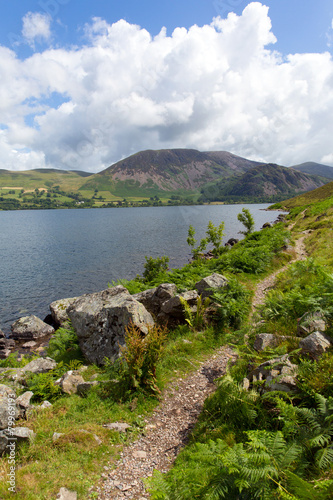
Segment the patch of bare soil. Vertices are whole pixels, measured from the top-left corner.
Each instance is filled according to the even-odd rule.
[[[106,468],[98,487],[93,490],[98,491],[98,500],[112,499],[116,500],[127,499],[145,499],[150,497],[146,491],[142,480],[151,476],[154,470],[166,472],[171,468],[180,450],[185,446],[202,410],[205,399],[216,389],[214,380],[225,373],[228,362],[236,359],[236,355],[227,345],[218,350],[214,356],[202,363],[197,371],[184,378],[174,380],[165,390],[160,404],[150,418],[146,420],[146,426],[143,434],[139,439],[124,447],[120,459],[115,466],[111,464]]]

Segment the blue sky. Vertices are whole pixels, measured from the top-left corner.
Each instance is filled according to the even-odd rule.
[[[333,106],[333,1],[269,0],[265,2],[251,2],[239,0],[189,0],[181,1],[124,0],[120,2],[101,0],[0,0],[0,167],[15,170],[46,167],[99,171],[123,157],[147,148],[191,147],[202,150],[227,150],[245,157],[289,165],[311,160],[333,165],[333,151],[331,146]]]

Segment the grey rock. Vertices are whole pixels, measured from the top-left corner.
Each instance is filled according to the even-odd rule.
[[[10,354],[11,354],[11,350],[6,348],[2,349],[0,349],[0,360],[2,360],[7,359]]]
[[[326,328],[326,324],[324,316],[319,311],[314,313],[305,313],[302,317],[298,319],[297,328],[297,334],[303,337],[310,334],[314,332],[325,332]]]
[[[66,489],[68,488],[62,487],[57,495],[57,500],[77,500],[77,492]]]
[[[85,382],[83,378],[77,370],[71,370],[67,372],[60,378],[59,384],[63,392],[69,394],[76,394],[77,392],[77,388],[79,384],[84,384]]]
[[[52,442],[54,443],[59,440],[60,437],[64,435],[64,433],[60,433],[54,432],[52,436]]]
[[[286,375],[272,380],[272,384],[268,378],[266,383],[265,388],[270,390],[273,391],[278,391],[289,392],[297,390],[297,385],[296,378],[291,376]]]
[[[23,317],[19,319],[11,325],[11,338],[18,340],[34,340],[54,333],[54,328],[44,322],[35,315]]]
[[[131,322],[145,336],[148,332],[148,327],[154,325],[154,321],[151,315],[140,302],[134,299],[124,287],[117,286],[97,293],[89,294],[84,295],[76,300],[67,310],[70,319],[78,337],[80,347],[87,360],[100,365],[104,363],[106,358],[113,360],[117,359],[120,354],[120,346],[125,345],[125,329]]]
[[[134,298],[144,305],[148,312],[156,316],[160,313],[162,304],[166,301],[175,296],[177,292],[177,288],[175,284],[165,283],[155,288],[147,290],[143,292],[133,295],[133,299]]]
[[[137,450],[133,452],[133,457],[136,458],[145,459],[147,457],[147,453],[145,451],[141,450]]]
[[[26,427],[13,427],[10,432],[8,430],[4,430],[3,433],[10,439],[14,439],[18,442],[33,441],[35,437],[35,433],[30,429]]]
[[[98,381],[85,381],[87,382],[79,383],[77,386],[77,394],[81,396],[83,396],[87,394],[90,390],[91,388],[96,386],[100,384],[99,383]]]
[[[19,412],[19,416],[23,419],[26,415],[27,410],[31,407],[30,402],[30,401],[33,395],[33,391],[28,391],[17,397],[16,401],[16,405]]]
[[[75,297],[71,298],[67,298],[59,300],[57,300],[51,303],[49,307],[50,309],[52,318],[56,324],[60,325],[60,326],[69,321],[69,318],[67,312],[67,308],[74,302],[78,299],[78,297]]]
[[[250,382],[254,383],[258,381],[263,381],[260,387],[260,391],[263,392],[278,390],[286,392],[289,392],[297,389],[296,377],[298,368],[295,364],[291,363],[287,354],[277,358],[269,360],[263,363],[249,373],[248,378]]]
[[[276,335],[272,334],[264,333],[260,333],[262,334],[257,334],[253,346],[255,350],[260,351],[261,351],[269,347],[275,347],[278,345],[279,341],[278,337]]]
[[[246,390],[249,390],[250,388],[250,381],[249,379],[245,377],[246,378],[243,378],[242,384],[242,388]]]
[[[300,341],[299,346],[302,350],[303,353],[309,353],[312,357],[316,359],[322,355],[325,351],[332,347],[333,343],[332,339],[326,335],[320,332],[315,332]]]
[[[120,433],[124,433],[129,429],[132,427],[129,424],[121,422],[115,422],[113,423],[105,424],[102,426],[110,430],[114,430],[119,432]]]
[[[273,227],[271,223],[267,222],[263,224],[262,229],[269,228]]]
[[[9,452],[8,451],[7,445],[9,444],[9,440],[8,437],[3,434],[3,432],[0,432],[0,456],[4,454],[5,452]]]
[[[37,374],[46,373],[56,368],[57,364],[52,358],[46,357],[44,358],[37,358],[33,360],[22,368],[23,373],[31,372],[32,373]]]
[[[8,428],[8,424],[14,420],[18,418],[19,413],[16,404],[16,396],[15,392],[11,387],[1,384],[0,387],[0,430]]]
[[[195,284],[195,287],[198,292],[203,298],[211,296],[215,291],[228,285],[228,279],[222,275],[217,273],[213,273],[213,274],[204,278]]]
[[[49,408],[53,406],[52,403],[48,402],[50,401],[45,400],[39,407],[41,409]]]
[[[22,348],[31,349],[35,347],[37,344],[38,346],[37,342],[33,341],[31,341],[24,343],[22,346]]]
[[[198,294],[196,290],[192,290],[190,291],[184,292],[169,299],[162,304],[161,310],[164,314],[179,318],[184,318],[184,311],[182,303],[180,298],[184,299],[188,303],[190,307],[196,307],[196,302],[198,298]]]

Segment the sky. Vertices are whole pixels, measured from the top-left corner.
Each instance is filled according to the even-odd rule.
[[[268,0],[264,2],[251,2],[244,0],[125,0],[121,2],[103,0],[0,0],[0,168],[11,170],[50,168],[98,172],[123,158],[145,149],[191,148],[203,151],[225,150],[246,158],[289,166],[311,160],[333,166],[333,0]]]

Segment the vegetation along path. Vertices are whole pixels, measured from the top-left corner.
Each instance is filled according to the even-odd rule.
[[[152,475],[154,469],[165,473],[171,468],[175,459],[180,451],[185,445],[201,411],[205,400],[215,389],[214,380],[225,373],[228,361],[236,359],[236,355],[229,346],[224,346],[218,350],[214,356],[202,363],[199,369],[184,379],[175,379],[164,392],[162,401],[150,418],[146,420],[145,433],[138,439],[122,449],[121,457],[115,465],[111,464],[106,468],[99,486],[96,488],[99,500],[115,499],[142,499],[149,498],[149,494],[145,491],[144,480]],[[278,274],[282,272],[293,262],[305,259],[307,255],[305,249],[304,240],[307,235],[303,234],[295,243],[295,258],[285,266],[268,276],[257,285],[252,305],[252,312],[263,304],[267,291],[273,287]]]
[[[151,476],[155,469],[166,473],[172,466],[174,461],[180,450],[184,447],[202,409],[205,400],[215,389],[214,380],[224,374],[229,360],[235,359],[236,355],[227,345],[218,350],[214,356],[203,362],[198,370],[185,378],[174,380],[164,392],[162,401],[153,414],[146,422],[144,434],[136,441],[123,448],[120,459],[116,464],[116,469],[112,463],[106,469],[101,482],[97,489],[99,500],[114,499],[140,499],[149,498],[142,480]]]

